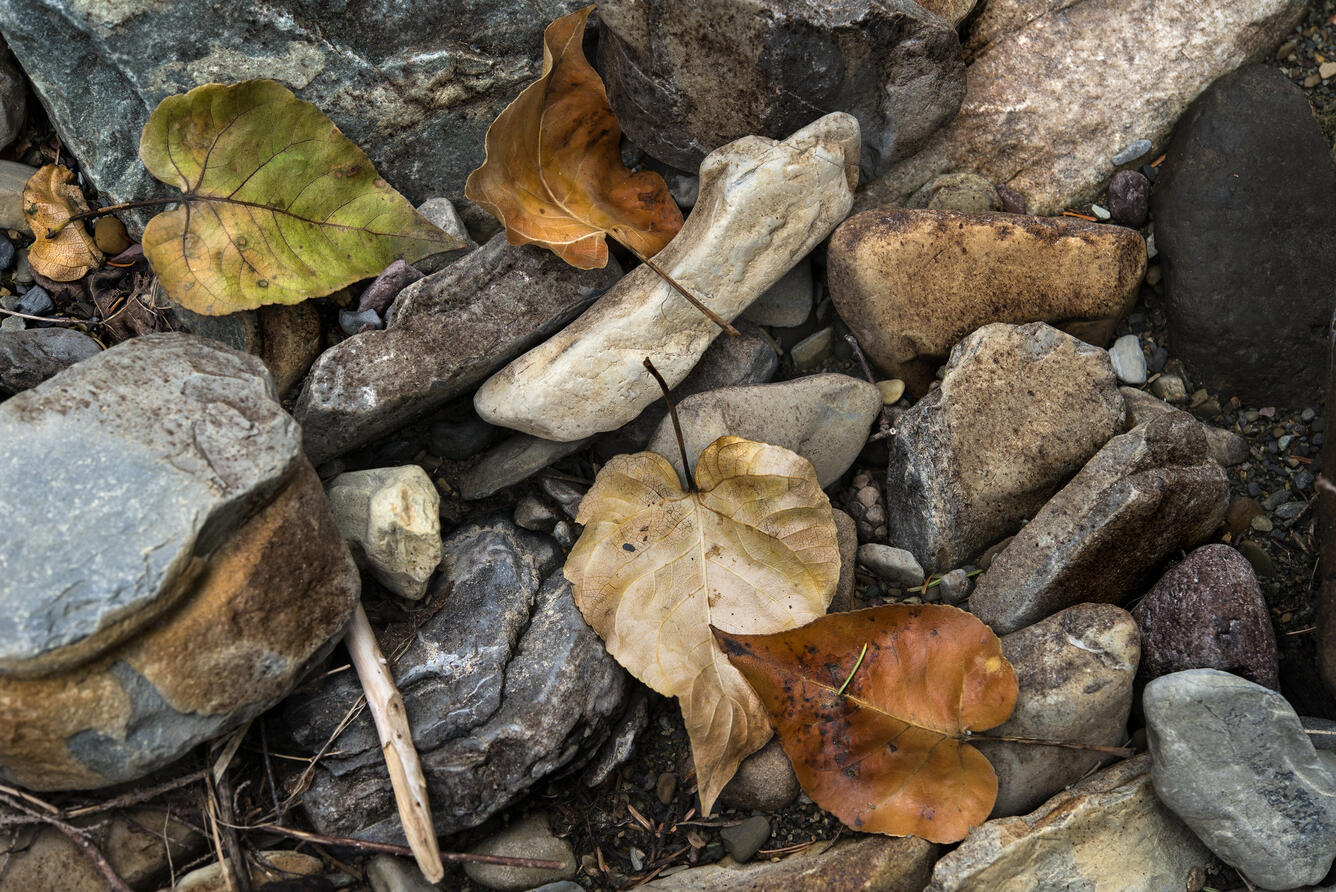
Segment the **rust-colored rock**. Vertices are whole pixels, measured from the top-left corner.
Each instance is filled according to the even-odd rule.
[[[980,326],[996,322],[1046,322],[1099,346],[1108,342],[1119,319],[1131,308],[1147,264],[1144,240],[1135,230],[1072,219],[1044,219],[1011,214],[916,209],[878,209],[857,214],[842,223],[832,235],[828,252],[828,278],[833,302],[874,362],[892,376],[904,379],[911,393],[922,396],[954,344]]]

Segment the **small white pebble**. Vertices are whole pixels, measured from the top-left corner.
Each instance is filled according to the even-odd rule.
[[[1111,217],[1111,212],[1107,209],[1100,205],[1096,204],[1091,206],[1092,213],[1101,221],[1108,221]]]

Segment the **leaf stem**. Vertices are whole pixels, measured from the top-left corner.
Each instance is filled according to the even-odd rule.
[[[664,399],[669,411],[683,463],[683,469],[686,480],[686,489],[692,492],[696,491],[692,472],[692,468],[687,452],[678,414],[665,380],[653,364],[649,357],[644,357],[643,364],[655,379],[662,391]]]
[[[178,203],[183,200],[184,196],[177,196],[128,202],[104,207],[72,215],[57,227],[48,230],[46,238],[50,238],[61,232],[70,222],[106,215],[120,211],[142,207],[157,206],[174,203]]]
[[[1005,742],[1029,745],[1057,747],[1078,750],[1096,752],[1128,758],[1136,754],[1131,748],[1099,745],[1067,741],[1001,736],[994,736],[970,734],[965,739],[970,742]]]
[[[664,269],[623,240],[612,230],[607,232],[620,244],[630,252],[642,263],[654,272],[690,302],[694,306],[732,338],[737,338],[741,336],[739,331],[687,290],[684,286],[679,283]]]
[[[841,686],[839,688],[836,693],[842,696],[863,662],[869,646],[867,642],[864,642],[862,649],[855,664]]]

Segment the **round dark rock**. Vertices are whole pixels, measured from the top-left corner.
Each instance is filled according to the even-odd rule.
[[[1138,171],[1124,170],[1115,175],[1110,183],[1108,201],[1112,222],[1138,229],[1146,223],[1149,211],[1150,181]]]
[[[37,316],[49,316],[56,311],[55,304],[50,294],[40,286],[34,286],[22,295],[17,303],[16,310],[25,314]]]
[[[1139,674],[1143,681],[1186,669],[1209,668],[1231,672],[1273,689],[1279,688],[1277,646],[1267,606],[1261,594],[1252,565],[1236,549],[1220,544],[1201,546],[1159,580],[1132,613],[1142,631],[1142,659]]]
[[[7,270],[12,266],[15,256],[15,249],[13,244],[6,238],[0,236],[0,270]]]
[[[1003,211],[1008,213],[1027,214],[1027,205],[1024,196],[1020,193],[1006,185],[996,185],[995,189],[1002,204]]]
[[[473,415],[459,421],[446,420],[438,421],[431,426],[428,441],[428,449],[431,454],[454,461],[461,461],[481,453],[500,437],[500,429]]]

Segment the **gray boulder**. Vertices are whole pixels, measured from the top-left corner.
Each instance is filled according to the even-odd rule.
[[[773,384],[723,388],[691,396],[677,406],[687,453],[694,474],[695,462],[702,450],[720,436],[729,435],[782,446],[812,461],[822,488],[831,485],[849,468],[865,444],[870,426],[882,404],[879,390],[865,381],[838,374],[821,374]],[[686,476],[670,418],[664,419],[646,449],[668,458],[685,482]]]
[[[406,707],[426,778],[437,832],[447,834],[477,825],[512,803],[548,774],[575,770],[609,738],[629,687],[629,680],[582,618],[560,569],[560,555],[552,539],[521,530],[507,520],[464,526],[445,540],[443,563],[426,596],[427,604],[439,604],[392,667]],[[317,763],[314,780],[302,800],[314,824],[322,832],[384,842],[404,839],[373,721],[364,713],[335,739],[331,751]],[[356,680],[343,673],[327,678],[310,696],[290,699],[284,715],[296,748],[311,755],[320,750],[361,693]]]
[[[950,24],[905,0],[853,0],[797,5],[779,0],[609,0],[598,5],[601,24],[599,62],[614,112],[631,140],[653,157],[682,170],[694,171],[709,151],[747,134],[781,138],[827,113],[842,110],[857,117],[862,133],[862,166],[867,173],[880,172],[893,159],[906,156],[954,115],[966,90],[959,40]]]
[[[1140,650],[1137,625],[1126,611],[1112,605],[1081,604],[1001,638],[1003,654],[1016,670],[1020,691],[1015,710],[1007,722],[986,732],[990,736],[1007,736],[1119,746],[1124,744]],[[1078,750],[1007,743],[978,742],[974,745],[990,760],[998,776],[999,790],[992,816],[1008,816],[1027,813],[1110,757]]]
[[[344,4],[326,9],[293,0],[267,0],[239,5],[167,0],[152,3],[90,4],[77,0],[14,0],[0,5],[0,30],[25,69],[65,145],[105,197],[114,202],[138,199],[162,190],[139,163],[137,151],[141,129],[158,101],[204,83],[271,77],[321,109],[368,154],[384,178],[415,203],[437,194],[461,196],[464,179],[483,159],[486,126],[541,69],[543,30],[551,20],[584,5],[580,0],[438,3],[415,1],[382,4]]]
[[[582,271],[565,264],[550,252],[533,246],[511,246],[501,234],[462,260],[405,288],[390,307],[388,328],[355,335],[321,354],[309,372],[293,413],[302,424],[306,452],[317,464],[364,443],[463,394],[514,357],[565,324],[620,276],[614,261],[606,269]]]
[[[1229,489],[1224,470],[1209,457],[1200,424],[1186,413],[1176,412],[1158,417],[1139,428],[1111,439],[1035,516],[993,560],[970,598],[970,610],[999,633],[1010,632],[1080,602],[1116,602],[1135,593],[1152,570],[1169,554],[1204,541],[1224,519]]]
[[[1194,669],[1163,676],[1147,685],[1143,698],[1156,794],[1224,861],[1237,869],[1252,883],[1264,889],[1285,890],[1322,881],[1336,857],[1336,779],[1311,744],[1295,711],[1280,694],[1234,675],[1211,669]]]
[[[993,543],[1015,532],[1123,426],[1124,404],[1106,352],[1040,322],[1018,326],[996,323],[978,329],[954,348],[939,385],[896,421],[897,436],[891,440],[886,496],[889,541],[912,552],[927,572],[942,572],[965,563]]]

